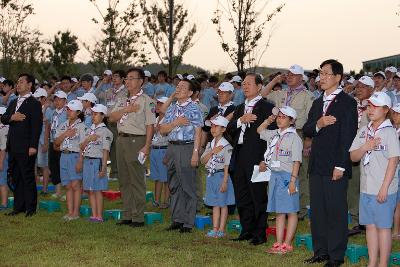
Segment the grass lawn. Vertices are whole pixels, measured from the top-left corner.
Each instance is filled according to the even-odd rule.
[[[89,223],[85,217],[76,221],[64,223],[61,219],[66,210],[64,201],[61,212],[51,213],[39,210],[36,216],[26,219],[23,215],[15,217],[8,217],[0,215],[1,236],[0,241],[0,266],[283,266],[304,266],[301,262],[312,254],[303,247],[295,249],[293,253],[283,256],[266,254],[264,250],[273,244],[273,238],[269,238],[267,245],[263,245],[255,247],[246,242],[236,243],[228,239],[238,235],[231,232],[228,237],[222,240],[209,239],[205,237],[205,231],[196,230],[189,234],[181,234],[177,232],[167,232],[163,230],[168,226],[170,216],[168,211],[163,211],[164,223],[148,226],[138,229],[115,225],[115,221],[110,220],[102,224]],[[298,233],[310,232],[307,219],[299,223]],[[106,200],[105,209],[121,208],[121,200],[111,202]],[[365,235],[361,235],[350,239],[349,243],[365,244]],[[345,266],[366,266],[367,261],[363,259],[359,264],[351,265],[346,261]],[[393,246],[393,251],[400,251],[400,245],[398,241]],[[151,204],[147,202],[147,211],[156,211]],[[110,188],[117,188],[117,182],[110,182]],[[153,184],[148,181],[148,189],[153,190]],[[201,213],[205,214],[208,210],[204,209]],[[87,203],[86,199],[83,204]]]

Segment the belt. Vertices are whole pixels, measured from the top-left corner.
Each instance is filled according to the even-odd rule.
[[[146,135],[140,135],[125,133],[118,133],[118,136],[121,137],[143,137]]]
[[[193,140],[190,140],[186,141],[169,141],[170,144],[177,145],[182,145],[193,144],[194,142]]]
[[[217,169],[216,171],[215,169],[213,173],[208,172],[211,174],[220,173],[220,172],[224,172],[224,169]]]
[[[152,149],[166,149],[169,147],[167,146],[152,146]]]
[[[60,151],[64,154],[78,154],[79,152],[70,151],[66,150],[62,150],[64,151]]]
[[[89,156],[84,156],[84,158],[89,159],[98,159],[102,160],[102,158],[91,157]]]

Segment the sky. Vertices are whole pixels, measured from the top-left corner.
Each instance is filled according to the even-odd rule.
[[[322,61],[329,58],[333,58],[342,62],[346,71],[353,70],[359,71],[362,67],[362,61],[393,55],[400,54],[400,16],[396,15],[396,11],[400,9],[400,0],[281,0],[270,0],[265,13],[277,5],[284,2],[285,6],[281,13],[277,16],[273,24],[273,32],[270,45],[260,62],[260,66],[287,68],[293,64],[300,64],[306,69],[317,68]],[[82,41],[90,44],[100,34],[100,27],[90,20],[94,17],[98,18],[98,12],[89,0],[31,0],[35,9],[35,15],[29,19],[29,26],[40,30],[49,39],[60,30],[64,31],[68,29]],[[184,1],[190,15],[190,22],[197,23],[198,31],[194,39],[196,43],[184,56],[184,63],[196,65],[211,71],[232,71],[236,69],[234,64],[221,48],[220,41],[215,27],[210,21],[217,6],[218,0],[174,0],[180,2]],[[81,43],[80,49],[76,57],[76,61],[88,62],[90,56]],[[226,28],[226,38],[233,41],[233,32]],[[158,62],[153,50],[149,45],[148,49],[152,52],[152,62]],[[122,10],[131,0],[120,0]],[[104,7],[108,0],[97,0]],[[270,30],[267,26],[265,36],[269,34]],[[226,0],[219,0],[225,4]]]

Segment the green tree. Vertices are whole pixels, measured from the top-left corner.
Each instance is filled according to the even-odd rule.
[[[48,43],[51,47],[51,49],[48,49],[48,58],[53,65],[59,76],[60,75],[65,74],[71,72],[71,68],[74,61],[75,56],[79,49],[78,41],[77,43],[78,38],[69,31],[62,32],[58,31],[54,37],[53,41]]]
[[[194,44],[193,38],[197,31],[195,23],[189,24],[188,16],[189,16],[188,10],[184,8],[183,4],[177,4],[173,5],[173,21],[172,44],[169,44],[169,29],[170,17],[169,0],[160,0],[148,6],[145,0],[141,0],[140,4],[144,18],[144,34],[154,49],[160,61],[163,66],[168,66],[168,62],[172,61],[172,72],[176,74],[176,70],[183,60],[183,56]],[[171,60],[169,54],[170,45],[172,45],[173,51]]]
[[[106,68],[111,69],[133,64],[143,64],[147,63],[147,55],[144,51],[144,43],[141,38],[141,33],[135,26],[141,24],[139,21],[139,14],[136,9],[135,1],[132,1],[126,9],[121,14],[118,10],[119,0],[108,0],[108,6],[105,12],[101,10],[96,0],[88,0],[92,2],[98,11],[102,19],[101,38],[95,41],[93,47],[85,43],[84,46],[90,53],[92,57],[91,63],[98,70]],[[97,24],[101,24],[97,19],[93,18],[92,21]]]
[[[270,43],[272,32],[268,36],[267,40],[263,39],[266,26],[270,23],[277,14],[282,11],[284,4],[281,4],[273,8],[272,12],[267,12],[266,9],[269,1],[249,0],[224,0],[225,4],[221,3],[223,1],[218,1],[218,5],[216,10],[212,19],[212,23],[216,25],[216,31],[220,38],[223,51],[227,53],[239,72],[244,71],[245,68],[256,68]],[[234,42],[227,41],[224,29],[225,25],[227,30],[229,28],[233,28],[234,34]],[[265,44],[260,46],[261,43]]]

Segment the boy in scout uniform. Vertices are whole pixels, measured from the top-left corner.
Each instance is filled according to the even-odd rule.
[[[125,85],[128,91],[128,99],[119,98],[109,117],[109,122],[117,122],[118,134],[116,145],[117,155],[118,176],[122,198],[124,214],[122,220],[116,224],[121,225],[129,225],[132,227],[139,227],[144,226],[144,220],[145,198],[146,187],[144,174],[145,170],[143,164],[139,161],[139,157],[145,158],[149,153],[156,119],[155,114],[155,103],[150,97],[143,93],[141,88],[144,81],[145,75],[143,70],[138,68],[132,68],[127,71],[127,76],[125,80]]]

